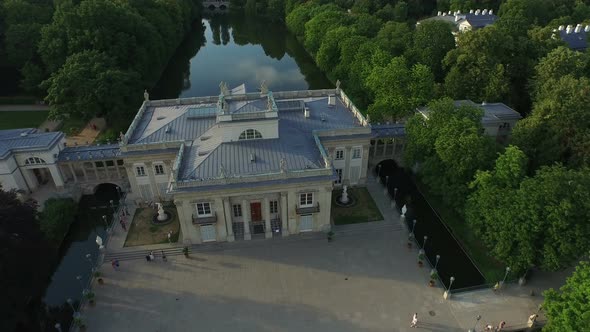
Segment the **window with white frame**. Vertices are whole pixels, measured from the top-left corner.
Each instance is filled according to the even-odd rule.
[[[355,148],[354,147],[352,155],[352,159],[360,159],[361,157],[361,148],[359,147]]]
[[[272,200],[274,201],[270,201],[270,212],[271,214],[275,214],[278,213],[278,201],[276,200]]]
[[[300,207],[309,207],[313,206],[313,193],[304,193],[300,194]]]
[[[256,130],[252,129],[247,129],[241,133],[238,139],[241,140],[260,139],[262,138],[262,136],[260,132]]]
[[[136,168],[136,172],[137,176],[144,176],[146,175],[145,170],[146,169],[142,166],[137,166]]]
[[[242,208],[240,204],[237,204],[233,205],[233,216],[236,217],[241,217],[242,215]]]
[[[343,170],[341,169],[335,169],[336,175],[339,177],[333,182],[336,184],[341,184],[342,182],[342,178]]]
[[[164,168],[162,164],[156,164],[155,166],[154,164],[155,173],[156,175],[160,175],[165,174],[164,172]]]
[[[47,163],[42,159],[37,157],[31,157],[26,160],[25,161],[25,165],[36,164],[43,164]]]
[[[336,150],[335,155],[335,160],[340,160],[344,159],[344,150],[338,149],[340,150]]]
[[[207,216],[211,216],[212,215],[210,203],[209,202],[205,202],[203,203],[197,203],[196,206],[197,211],[197,215],[201,217]]]

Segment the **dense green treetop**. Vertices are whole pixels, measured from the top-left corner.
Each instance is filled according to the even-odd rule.
[[[543,331],[553,332],[572,331],[577,331],[586,332],[590,331],[590,264],[586,261],[581,261],[572,275],[567,279],[566,284],[557,291],[551,289],[543,293],[545,298],[542,307],[548,319],[548,323],[544,326]]]
[[[455,48],[455,39],[452,33],[452,25],[447,22],[434,20],[425,21],[418,25],[413,36],[413,46],[410,52],[412,60],[430,67],[437,81],[441,82],[444,77],[444,72],[442,66],[442,62],[448,52]]]

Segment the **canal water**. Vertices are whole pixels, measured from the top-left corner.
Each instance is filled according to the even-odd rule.
[[[385,177],[389,175],[388,188],[390,196],[394,198],[394,188],[398,189],[395,195],[396,204],[399,210],[405,203],[407,207],[406,218],[407,227],[412,230],[414,218],[417,222],[414,231],[416,240],[421,248],[424,242],[424,236],[427,236],[425,253],[431,263],[435,263],[437,254],[441,257],[438,264],[437,269],[440,280],[448,287],[452,275],[455,279],[451,288],[456,290],[476,287],[485,284],[484,277],[439,217],[416,187],[411,173],[397,166],[393,160],[381,162],[382,166],[380,172],[381,180],[385,182]]]

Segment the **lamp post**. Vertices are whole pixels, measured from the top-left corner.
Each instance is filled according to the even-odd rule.
[[[56,323],[54,326],[55,328],[58,332],[62,332],[61,325],[60,323]]]
[[[444,299],[447,299],[451,297],[451,289],[452,285],[455,280],[454,276],[451,276],[450,279],[449,288],[445,291],[443,295]]]
[[[86,260],[89,262],[91,269],[93,268],[92,258],[91,253],[90,255],[89,253],[85,255]]]
[[[393,203],[395,207],[396,205],[396,198],[398,189],[397,187],[395,188],[394,188]]]
[[[481,318],[481,315],[477,315],[476,318],[476,319],[473,329],[470,329],[469,332],[476,332],[476,328],[478,323]]]
[[[381,166],[383,165],[379,164],[377,167],[377,177],[379,180],[380,176],[380,174]]]
[[[107,216],[105,215],[103,215],[102,218],[105,225],[105,231],[109,230],[108,229],[108,225]]]
[[[423,247],[421,247],[425,250],[426,243],[428,238],[429,237],[425,235],[423,239],[424,239],[423,243]]]
[[[110,204],[110,208],[111,206],[113,213],[112,211],[113,215],[116,213],[114,202],[115,201],[111,200],[109,202]]]
[[[82,289],[84,289],[84,287],[82,281],[82,277],[83,276],[80,275],[76,276],[76,278],[79,282]]]
[[[436,257],[435,265],[434,267],[434,271],[438,270],[437,269],[437,266],[439,262],[441,256],[437,254]]]
[[[73,300],[70,298],[69,297],[66,301],[71,308],[73,313],[76,312],[76,311],[73,305]]]
[[[414,219],[413,222],[412,228],[410,234],[408,235],[412,238],[414,238],[414,232],[417,221],[418,220]]]
[[[509,268],[511,267],[506,267],[505,274],[505,275],[501,284],[500,283],[500,287],[503,287],[504,284],[506,279],[507,279],[507,275],[508,275],[511,269]]]

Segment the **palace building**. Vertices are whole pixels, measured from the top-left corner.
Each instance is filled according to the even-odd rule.
[[[6,189],[16,189],[28,194],[45,189],[51,194],[71,195],[92,194],[97,186],[104,183],[113,183],[127,193],[127,199],[142,205],[167,201],[174,203],[181,227],[183,244],[286,236],[302,232],[330,230],[331,224],[332,191],[343,186],[361,186],[365,184],[370,170],[383,160],[392,159],[403,165],[402,154],[405,144],[404,123],[370,124],[340,88],[319,90],[271,92],[263,84],[258,92],[248,93],[243,85],[231,90],[222,82],[219,96],[155,100],[150,100],[146,91],[144,101],[126,133],[121,133],[118,143],[104,145],[66,146],[64,133],[59,132],[41,133],[34,129],[0,130],[0,184]],[[519,114],[502,104],[483,104],[486,116],[482,119],[490,129],[487,134],[503,138]],[[420,109],[421,114],[427,116],[425,109]]]

